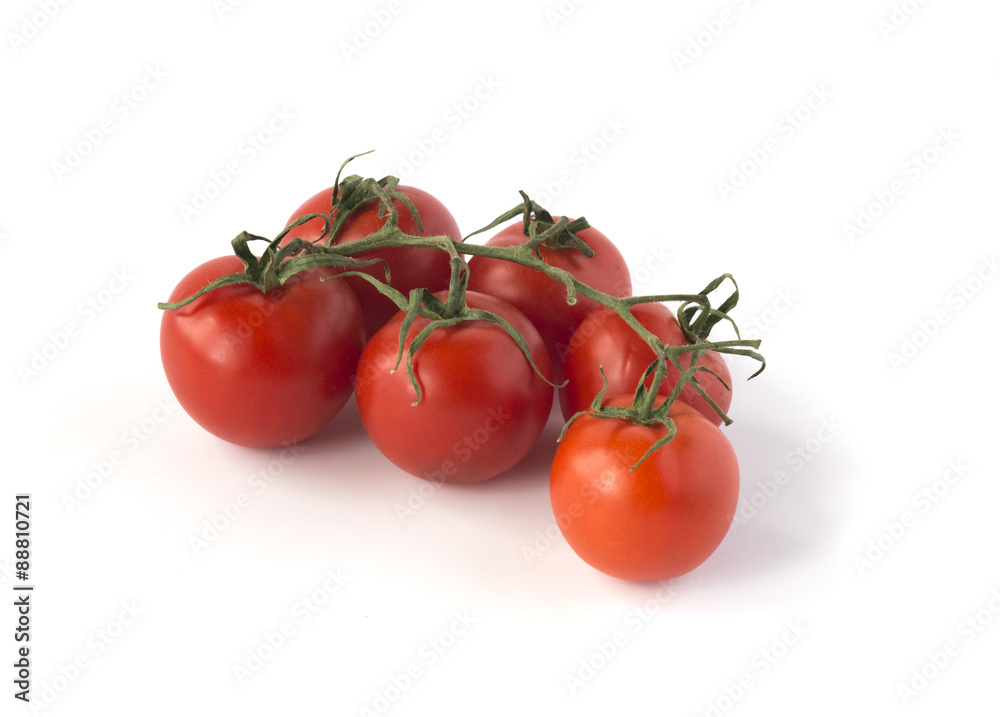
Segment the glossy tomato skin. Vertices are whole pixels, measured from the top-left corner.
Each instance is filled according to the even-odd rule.
[[[566,287],[540,271],[502,260],[475,256],[469,260],[469,288],[504,299],[523,312],[537,328],[549,350],[555,374],[560,377],[563,356],[576,327],[599,303],[580,295],[575,305],[566,304]],[[631,295],[631,278],[625,259],[612,241],[594,227],[576,233],[596,254],[589,259],[576,249],[540,247],[542,260],[551,266],[568,271],[585,284],[616,297]],[[518,223],[505,228],[485,243],[491,246],[515,246],[526,242],[522,224]]]
[[[447,290],[451,272],[448,253],[433,249],[403,246],[359,254],[354,257],[363,260],[381,258],[389,264],[391,285],[406,296],[413,288],[426,288],[432,291]],[[405,233],[417,236],[435,236],[446,235],[457,241],[463,239],[457,223],[447,208],[432,195],[418,188],[399,185],[398,190],[408,197],[418,212],[423,228],[421,232],[408,208],[396,198],[393,203],[399,215],[398,226]],[[345,277],[347,282],[361,303],[367,332],[370,337],[398,311],[398,306],[382,295],[365,279],[358,277]],[[377,200],[372,200],[351,213],[341,226],[335,241],[337,245],[363,238],[375,232],[385,224],[386,218],[378,216],[381,206]],[[315,213],[328,216],[331,212],[333,187],[313,195],[293,213],[286,225],[307,214]],[[324,227],[323,221],[317,218],[304,223],[291,232],[289,237],[300,237],[310,242],[320,240]],[[379,263],[358,270],[385,281],[384,267]]]
[[[399,313],[369,340],[358,363],[356,394],[361,420],[376,446],[393,464],[415,476],[436,482],[477,483],[501,474],[521,460],[542,433],[552,407],[553,389],[534,370],[514,340],[499,326],[482,321],[463,322],[453,327],[434,330],[413,355],[413,368],[422,393],[420,402],[413,407],[417,397],[405,371],[405,358],[394,372],[403,313]],[[548,377],[551,368],[544,344],[529,320],[505,301],[470,291],[466,296],[468,307],[493,311],[514,325],[524,337],[537,367]],[[405,348],[429,321],[418,317],[406,336]]]
[[[360,304],[341,279],[319,280],[335,273],[322,267],[296,274],[267,294],[250,285],[230,285],[211,291],[181,309],[163,311],[160,336],[161,358],[168,382],[182,407],[202,427],[223,440],[247,447],[273,447],[302,441],[322,428],[342,409],[353,391],[351,380],[365,339]],[[171,302],[186,298],[214,279],[244,270],[241,260],[234,255],[213,259],[199,266],[182,279],[169,298]]]
[[[560,388],[559,396],[561,409],[566,419],[578,412],[589,409],[594,398],[604,386],[600,371],[602,366],[608,381],[606,396],[634,393],[643,374],[655,358],[654,352],[631,327],[612,310],[603,306],[590,313],[580,325],[570,342],[563,365],[566,385]],[[674,314],[666,305],[657,302],[633,305],[632,314],[640,323],[668,345],[676,346],[688,343]],[[713,350],[700,357],[698,364],[715,372],[723,381],[706,372],[700,372],[697,377],[706,393],[728,414],[732,399],[730,372],[721,355]],[[690,383],[682,389],[679,400],[695,408],[715,425],[722,425],[722,418]],[[660,385],[658,393],[667,397],[674,388],[680,375],[675,367],[669,366],[666,378]],[[686,368],[690,366],[691,354],[683,354],[680,363]],[[646,383],[651,386],[651,376]]]
[[[634,472],[629,470],[651,446],[668,432],[664,426],[643,426],[623,419],[582,416],[570,426],[557,449],[551,472],[550,496],[557,523],[570,546],[585,562],[607,575],[631,581],[665,580],[688,573],[703,563],[720,545],[734,519],[739,493],[739,473],[736,456],[724,433],[691,407],[676,402],[670,411],[678,430],[673,440],[650,455]],[[631,395],[610,400],[610,405],[631,405]]]

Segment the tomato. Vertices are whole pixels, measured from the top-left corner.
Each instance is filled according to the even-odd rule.
[[[576,328],[589,313],[600,305],[593,300],[579,295],[575,305],[566,304],[566,286],[541,272],[512,262],[473,255],[469,262],[469,288],[504,299],[523,312],[536,327],[547,344],[556,377],[560,376],[563,355]],[[630,296],[631,280],[627,265],[621,253],[609,239],[595,228],[591,227],[576,233],[595,253],[590,259],[577,249],[553,247],[543,244],[539,246],[542,260],[551,266],[568,271],[590,287],[617,297]],[[491,246],[514,246],[526,242],[522,224],[518,223],[505,228],[485,243]]]
[[[608,381],[607,395],[634,394],[640,379],[655,358],[654,352],[636,332],[613,310],[602,306],[594,311],[581,323],[569,344],[563,366],[566,385],[560,388],[560,404],[565,419],[580,411],[587,410],[604,385],[601,367]],[[666,305],[658,303],[635,304],[630,310],[640,324],[670,346],[684,345],[688,342],[673,312]],[[707,351],[696,364],[714,371],[720,379],[705,371],[695,374],[702,387],[723,411],[728,412],[732,397],[730,373],[721,355],[714,351]],[[695,408],[716,425],[722,425],[722,418],[689,383],[680,391],[679,400]],[[670,394],[681,374],[671,364],[657,392],[665,396]],[[686,370],[691,364],[691,353],[684,353],[680,363]],[[645,383],[651,385],[652,376]]]
[[[448,254],[436,249],[401,246],[359,254],[354,257],[363,260],[378,258],[385,260],[390,269],[390,284],[405,295],[415,288],[426,288],[432,291],[445,290],[448,286],[451,272]],[[411,201],[418,213],[423,227],[421,231],[408,208],[397,198],[392,201],[398,213],[398,227],[407,234],[418,236],[448,236],[457,241],[463,238],[454,217],[442,203],[430,194],[418,188],[401,185],[397,189]],[[344,278],[361,302],[367,332],[370,337],[400,309],[363,278],[353,276]],[[379,215],[382,209],[379,200],[373,199],[350,213],[340,228],[334,243],[338,245],[365,237],[375,232],[385,224],[387,217]],[[331,212],[333,187],[313,195],[293,213],[287,224],[291,224],[301,216],[313,213],[329,216]],[[292,230],[289,237],[299,237],[314,243],[321,238],[325,225],[321,219],[315,218]],[[382,264],[375,264],[358,270],[385,281],[385,271]]]
[[[669,412],[676,424],[675,438],[650,454],[636,470],[629,470],[655,442],[668,434],[663,424],[643,425],[624,419],[583,415],[568,427],[557,450],[551,471],[550,494],[556,521],[569,546],[589,565],[613,577],[638,581],[662,580],[680,576],[700,566],[720,545],[734,519],[739,493],[739,470],[734,450],[720,429],[691,407],[675,402]],[[612,399],[608,405],[629,406],[632,395]]]
[[[405,313],[400,312],[369,340],[358,363],[356,395],[361,421],[378,449],[396,466],[418,477],[437,482],[472,483],[487,480],[513,467],[531,449],[547,422],[553,399],[553,388],[537,374],[517,344],[501,326],[482,320],[465,321],[451,327],[435,329],[413,354],[412,367],[422,391],[419,404],[405,368],[405,356],[413,339],[430,321],[418,316],[406,335],[404,357],[395,371],[401,326]],[[547,377],[551,370],[543,340],[525,316],[503,300],[469,291],[465,297],[468,307],[493,312],[510,322],[523,336],[538,369]]]
[[[182,308],[163,311],[160,336],[161,356],[166,377],[178,401],[195,422],[216,436],[230,442],[249,447],[277,446],[301,441],[323,428],[347,402],[353,390],[351,380],[365,339],[360,304],[343,279],[320,280],[334,275],[334,269],[318,268],[291,275],[282,286],[265,293],[253,285],[239,284],[224,286],[207,293]],[[218,277],[243,271],[243,263],[236,255],[211,259],[186,275],[172,292],[170,302],[181,301]]]

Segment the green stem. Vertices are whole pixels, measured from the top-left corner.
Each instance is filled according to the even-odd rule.
[[[541,244],[564,250],[577,250],[589,258],[595,253],[576,233],[590,227],[585,218],[557,220],[521,192],[523,202],[465,239],[521,215],[526,242],[506,247],[467,243],[444,236],[413,236],[400,231],[395,200],[399,200],[412,215],[419,229],[423,230],[416,208],[398,189],[398,178],[363,179],[355,174],[340,181],[341,171],[356,155],[342,164],[333,190],[331,215],[306,215],[280,233],[258,260],[248,249],[247,240],[261,238],[243,233],[233,240],[234,249],[244,262],[245,273],[225,276],[182,301],[159,306],[164,309],[178,308],[217,287],[235,283],[251,283],[266,292],[279,286],[295,272],[318,266],[363,267],[381,260],[357,261],[355,255],[396,247],[428,248],[448,252],[451,264],[451,278],[447,299],[444,303],[425,290],[415,290],[408,298],[391,288],[386,264],[386,283],[363,275],[407,313],[400,336],[400,361],[403,356],[403,340],[417,315],[432,319],[411,344],[406,356],[407,370],[420,398],[420,389],[412,372],[412,354],[435,327],[444,328],[465,320],[488,320],[503,325],[535,366],[522,336],[498,316],[468,308],[465,301],[469,270],[463,254],[515,263],[542,272],[565,287],[567,303],[573,305],[583,296],[614,311],[652,350],[656,358],[638,383],[632,408],[602,407],[603,389],[592,408],[600,418],[622,417],[642,423],[661,423],[668,427],[668,435],[651,448],[647,455],[673,437],[676,428],[668,413],[685,384],[691,383],[728,425],[730,419],[701,388],[694,374],[705,368],[695,365],[707,350],[749,357],[761,363],[751,379],[765,368],[764,358],[757,352],[761,341],[741,339],[737,325],[727,314],[738,302],[739,290],[730,274],[722,274],[697,294],[673,294],[620,298],[591,287],[567,271],[543,262],[539,248]],[[681,302],[676,316],[689,343],[670,347],[635,319],[630,307],[646,302]],[[379,200],[385,224],[368,237],[334,245],[338,231],[349,213],[373,200]],[[326,222],[324,236],[313,245],[296,238],[279,249],[279,242],[295,227],[319,216]],[[667,376],[669,364],[677,368],[682,376],[662,405],[656,406],[659,388]],[[736,330],[737,340],[708,342],[709,331],[720,321],[727,321]],[[734,292],[717,307],[712,307],[708,297],[728,279],[733,284]],[[690,352],[692,365],[684,370],[680,357]],[[644,383],[652,375],[650,387]]]
[[[551,266],[535,255],[530,247],[525,244],[506,247],[458,242],[446,236],[421,237],[406,235],[406,245],[429,248],[512,262],[544,273],[567,288],[567,303],[575,304],[578,296],[584,296],[612,310],[648,344],[663,365],[654,375],[649,398],[635,408],[648,417],[659,386],[666,377],[666,361],[679,367],[679,357],[684,353],[712,350],[748,356],[761,362],[762,366],[754,375],[763,370],[763,358],[753,350],[759,348],[760,341],[741,340],[717,342],[698,341],[680,346],[667,346],[653,333],[644,327],[631,313],[630,307],[636,304],[657,301],[682,301],[688,304],[699,304],[704,310],[699,317],[713,318],[713,311],[710,306],[705,292],[697,294],[675,294],[620,298],[591,287],[566,270]],[[333,247],[332,251],[348,256],[398,245],[395,239],[377,234]],[[708,290],[716,289],[728,275],[724,275],[709,284]],[[704,331],[707,318],[696,326]],[[720,411],[723,421],[729,418]]]
[[[466,308],[466,294],[469,276],[468,265],[460,256],[452,256],[451,261],[451,276],[449,284],[448,295],[443,316],[445,318],[452,318],[460,315]]]

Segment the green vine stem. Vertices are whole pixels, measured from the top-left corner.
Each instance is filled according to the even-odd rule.
[[[764,358],[754,350],[760,346],[760,340],[751,341],[740,339],[737,325],[726,313],[738,302],[738,289],[730,274],[724,274],[711,282],[698,294],[673,294],[620,298],[590,287],[565,270],[550,266],[534,253],[537,242],[505,247],[457,242],[446,236],[422,237],[404,234],[391,224],[391,218],[380,230],[368,237],[321,249],[347,257],[357,254],[389,247],[400,246],[400,235],[408,246],[431,248],[453,252],[459,249],[464,254],[508,261],[542,272],[563,284],[567,292],[566,301],[575,304],[579,294],[611,309],[642,337],[658,357],[668,360],[680,369],[679,356],[684,353],[712,350],[746,356],[761,362],[761,367],[751,378],[764,369]],[[681,346],[667,346],[632,315],[630,307],[636,304],[650,302],[681,302],[678,318],[685,335],[695,342]],[[736,341],[710,342],[706,340],[711,328],[721,320],[727,320],[737,333]],[[525,203],[503,214],[489,226],[495,226],[520,214],[533,214],[539,206],[525,196]],[[711,306],[708,295],[720,287],[727,279],[733,282],[734,292],[717,309]],[[567,232],[569,222],[564,216],[554,225]],[[590,226],[583,221],[576,230]],[[483,228],[466,237],[483,232]]]
[[[272,240],[242,231],[231,243],[234,253],[243,261],[244,271],[223,276],[211,282],[193,294],[177,302],[160,302],[156,305],[162,310],[176,310],[191,303],[208,292],[227,285],[242,284],[254,286],[266,294],[284,284],[290,276],[307,269],[328,266],[356,268],[382,263],[388,276],[388,267],[382,259],[357,260],[345,255],[320,251],[309,242],[296,238],[281,246],[281,242],[290,230],[314,218],[327,219],[322,215],[310,214],[302,217]],[[249,247],[249,241],[266,241],[268,245],[260,257],[255,256]],[[386,285],[385,290],[396,291]]]
[[[732,421],[703,389],[696,375],[711,371],[695,364],[707,350],[742,356],[758,361],[761,367],[749,378],[757,376],[767,364],[757,350],[761,340],[744,340],[729,313],[738,303],[739,291],[733,276],[723,273],[697,294],[670,294],[620,298],[590,287],[565,270],[554,267],[542,260],[538,246],[543,243],[592,257],[595,253],[576,233],[590,227],[585,218],[557,220],[521,191],[522,202],[458,242],[447,236],[418,236],[406,234],[398,226],[398,211],[393,200],[401,201],[422,229],[416,208],[397,188],[398,178],[366,179],[353,175],[341,180],[338,172],[330,216],[307,214],[283,230],[258,260],[249,250],[246,242],[262,238],[243,232],[233,242],[233,247],[244,263],[245,271],[218,279],[182,301],[157,305],[164,310],[175,309],[222,285],[248,282],[267,292],[299,271],[320,266],[340,266],[348,270],[336,276],[355,275],[364,277],[407,314],[402,323],[396,369],[404,358],[404,341],[418,314],[431,320],[414,338],[405,354],[407,373],[420,401],[421,391],[412,367],[412,356],[434,330],[473,320],[487,320],[504,327],[538,372],[523,337],[504,319],[488,312],[468,308],[464,299],[469,270],[463,254],[509,261],[544,273],[565,287],[567,304],[575,304],[581,295],[611,309],[647,343],[656,357],[639,382],[632,405],[626,408],[603,406],[604,390],[596,397],[589,412],[603,418],[625,418],[641,424],[663,423],[668,429],[668,435],[652,447],[636,466],[657,448],[673,438],[676,428],[668,412],[685,385],[691,384],[728,425]],[[426,290],[416,289],[408,297],[370,275],[350,270],[375,263],[381,260],[358,261],[354,255],[400,246],[435,249],[449,253],[452,271],[447,300],[442,301]],[[630,307],[646,302],[680,302],[676,315],[689,344],[668,346],[634,317]],[[386,222],[377,231],[363,238],[335,245],[336,233],[349,214],[376,198]],[[507,247],[465,243],[467,238],[489,230],[520,215],[526,242]],[[294,237],[281,246],[281,242],[300,225],[319,216],[326,224],[322,239],[312,243]],[[669,395],[657,406],[659,387],[666,378],[668,365],[673,365],[681,375]],[[708,341],[711,330],[725,320],[737,334],[734,340]],[[733,292],[715,308],[708,297],[727,281],[732,282]],[[680,357],[691,353],[691,365],[684,369]],[[580,412],[567,421],[564,431],[580,416]]]

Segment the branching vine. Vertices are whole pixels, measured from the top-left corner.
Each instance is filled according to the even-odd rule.
[[[518,345],[536,372],[540,374],[523,336],[507,321],[494,313],[467,307],[465,297],[470,267],[463,256],[470,255],[512,262],[544,273],[565,287],[567,303],[574,304],[582,295],[612,310],[644,340],[656,356],[639,382],[631,407],[603,406],[604,389],[596,397],[589,412],[605,418],[621,418],[644,424],[660,423],[666,426],[669,434],[653,446],[641,460],[673,438],[676,428],[668,413],[684,387],[691,384],[728,425],[731,420],[702,387],[698,375],[706,373],[721,381],[721,377],[696,363],[708,350],[746,357],[761,363],[751,379],[763,370],[766,362],[758,350],[761,341],[741,339],[737,323],[728,315],[740,298],[737,284],[731,275],[724,274],[711,281],[701,292],[618,298],[585,284],[568,271],[551,266],[541,259],[540,245],[594,257],[594,252],[577,234],[590,226],[585,219],[555,218],[522,191],[520,203],[459,242],[447,236],[418,236],[405,233],[398,226],[399,212],[393,200],[400,201],[423,232],[418,213],[410,200],[397,189],[399,180],[391,176],[378,180],[351,175],[341,180],[340,175],[355,155],[340,166],[332,196],[331,214],[306,214],[282,230],[272,241],[243,231],[232,242],[233,251],[243,260],[244,271],[219,278],[181,301],[157,305],[164,310],[175,310],[220,287],[235,284],[250,284],[266,293],[282,285],[292,274],[320,267],[337,267],[345,270],[335,276],[362,276],[406,313],[400,331],[396,371],[403,362],[419,403],[422,391],[413,369],[413,355],[433,331],[468,321],[488,321],[501,326]],[[358,260],[353,256],[403,246],[430,248],[448,253],[451,264],[451,280],[445,301],[425,289],[415,289],[408,297],[392,287],[388,264],[380,259]],[[676,315],[689,344],[668,346],[634,317],[630,307],[647,302],[679,302]],[[376,200],[386,221],[377,231],[361,239],[335,244],[340,227],[351,213]],[[526,240],[520,245],[505,247],[469,243],[465,240],[519,217]],[[306,222],[318,219],[324,221],[323,235],[313,243],[294,236],[295,230]],[[671,364],[679,371],[679,379],[666,399],[659,403],[657,394]],[[735,331],[735,340],[709,341],[710,331],[722,321]],[[405,348],[405,341],[417,315],[430,320]],[[733,292],[715,307],[709,297],[728,281]],[[358,270],[380,262],[385,270],[385,282]],[[249,250],[249,241],[264,241],[268,243],[259,258]],[[690,366],[684,369],[680,357],[690,353]],[[570,417],[566,428],[583,413]]]

